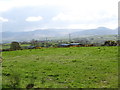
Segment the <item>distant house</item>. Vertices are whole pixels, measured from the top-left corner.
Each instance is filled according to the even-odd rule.
[[[80,45],[80,43],[71,43],[69,44],[74,46],[75,45]]]
[[[70,43],[71,48],[72,47],[76,47],[83,46],[83,44],[77,43]]]
[[[28,46],[24,48],[28,49],[41,49],[41,47],[35,46]]]
[[[69,47],[71,45],[69,44],[61,44],[57,47]]]
[[[83,46],[83,44],[77,43],[71,43],[69,44],[60,44],[59,47],[76,47]]]

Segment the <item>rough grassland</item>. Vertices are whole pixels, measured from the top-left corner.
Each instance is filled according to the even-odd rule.
[[[16,51],[4,52],[2,53],[3,57],[2,72],[3,78],[3,88],[11,87],[12,88],[25,88],[30,85],[33,85],[34,88],[117,88],[118,86],[118,62],[117,57],[118,59],[118,47],[73,47],[71,48],[52,48],[42,49],[22,50]]]

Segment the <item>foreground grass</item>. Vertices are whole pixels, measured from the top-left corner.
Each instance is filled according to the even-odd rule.
[[[25,88],[30,85],[31,85],[35,88],[117,88],[118,86],[118,65],[117,54],[118,52],[117,47],[74,47],[72,48],[54,48],[26,50],[17,51],[3,52],[3,63],[2,67],[3,81],[3,88]]]

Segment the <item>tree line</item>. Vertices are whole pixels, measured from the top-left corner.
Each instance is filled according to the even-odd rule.
[[[111,40],[108,40],[104,42],[105,43],[100,45],[95,43],[94,44],[90,44],[88,41],[76,42],[53,42],[55,43],[49,42],[41,42],[37,40],[33,40],[29,42],[24,42],[26,41],[22,42],[11,42],[10,47],[11,48],[6,49],[2,49],[2,51],[11,51],[16,50],[31,49],[35,49],[45,47],[47,48],[52,47],[61,47],[59,45],[62,43],[68,44],[69,43],[79,43],[82,45],[79,45],[84,47],[85,45],[85,47],[88,46],[119,46],[120,44],[120,40],[115,41]],[[29,44],[29,46],[25,46],[21,47],[20,43],[21,44]]]

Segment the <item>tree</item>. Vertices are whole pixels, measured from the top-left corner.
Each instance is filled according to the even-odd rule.
[[[21,50],[21,48],[18,42],[12,42],[10,46],[10,49],[13,50]]]
[[[32,41],[31,39],[31,45],[34,46],[39,46],[39,41],[33,39]]]
[[[120,46],[120,40],[117,40],[117,45]]]
[[[106,41],[105,40],[104,46],[116,46],[118,44],[114,41],[110,40]]]

